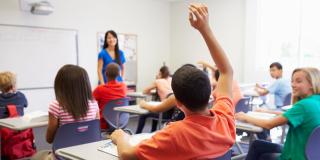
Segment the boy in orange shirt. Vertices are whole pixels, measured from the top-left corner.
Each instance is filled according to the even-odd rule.
[[[108,101],[117,99],[124,98],[126,97],[127,89],[127,85],[123,82],[118,82],[116,78],[117,78],[120,72],[120,68],[118,64],[116,63],[109,63],[106,68],[106,73],[107,82],[106,84],[97,86],[95,90],[93,91],[93,95],[94,99],[98,102],[100,118],[101,125],[101,129],[109,129],[109,127],[107,123],[104,119],[102,113],[102,111],[105,105]]]
[[[189,9],[193,12],[189,14],[189,18],[191,25],[201,33],[210,51],[212,57],[220,71],[220,75],[218,83],[219,87],[217,93],[217,98],[212,108],[208,110],[208,102],[211,91],[210,81],[207,75],[201,70],[191,67],[182,67],[175,72],[172,81],[172,87],[178,107],[184,112],[186,116],[184,120],[170,123],[164,128],[149,139],[144,140],[135,146],[131,146],[128,142],[128,135],[121,130],[117,130],[111,134],[110,138],[117,145],[117,149],[120,159],[163,159],[167,160],[172,159],[209,159],[219,157],[225,154],[233,145],[235,141],[235,127],[234,108],[232,100],[232,92],[233,70],[226,55],[213,34],[209,26],[208,10],[206,6],[202,4],[190,4]],[[192,13],[196,16],[196,20],[193,19]]]

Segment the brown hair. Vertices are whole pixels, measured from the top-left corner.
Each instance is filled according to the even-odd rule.
[[[87,112],[89,108],[88,100],[94,100],[92,95],[90,81],[86,70],[78,66],[72,65],[64,65],[58,72],[55,79],[54,87],[56,98],[62,108],[70,114],[75,120],[79,120],[79,119],[87,116]]]
[[[11,73],[13,72],[6,71],[1,73],[0,74],[0,91],[3,93],[5,93],[11,90],[12,86],[16,84],[17,78],[17,74]]]
[[[166,66],[164,66],[160,68],[160,71],[162,75],[161,79],[162,78],[168,78],[170,75],[170,69]]]
[[[309,67],[307,68],[298,68],[293,71],[292,76],[293,78],[294,73],[299,72],[297,71],[302,71],[306,73],[306,77],[308,81],[313,87],[313,94],[315,94],[320,95],[320,71],[316,68]],[[292,105],[293,105],[300,100],[302,99],[299,97],[293,97],[292,95]]]
[[[105,74],[107,78],[110,78],[115,79],[119,76],[120,68],[118,64],[113,62],[111,63],[109,63],[106,67],[106,72]]]
[[[162,75],[161,78],[168,78],[170,75],[170,69],[166,66],[164,66],[160,68],[160,71]],[[158,94],[158,91],[156,91],[154,98],[155,102],[156,101],[161,98],[159,96]]]

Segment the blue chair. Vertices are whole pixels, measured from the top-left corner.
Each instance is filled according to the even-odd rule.
[[[99,141],[101,140],[100,131],[101,133],[100,126],[100,121],[99,119],[95,119],[93,120],[70,123],[65,124],[59,127],[54,139],[52,147],[53,154],[57,150],[61,148],[64,148],[83,144],[88,143]],[[58,160],[65,160],[62,157],[55,155],[56,156]]]
[[[235,108],[235,113],[237,113],[241,111],[245,113],[246,113],[248,112],[250,107],[249,108],[250,101],[250,97],[245,97],[241,99],[240,99],[237,104]]]
[[[305,150],[305,155],[307,160],[318,160],[320,156],[319,147],[320,149],[320,127],[317,127],[317,128],[313,130],[313,131],[310,135],[307,142]]]
[[[229,149],[228,152],[221,156],[216,158],[210,159],[211,160],[231,160],[232,150],[233,149]]]
[[[101,131],[106,132],[110,133],[117,129],[116,125],[117,123],[117,117],[118,111],[114,111],[115,106],[116,107],[125,106],[129,106],[129,98],[122,98],[120,99],[112,100],[107,102],[104,107],[102,113],[104,120],[108,123],[109,127],[109,129],[107,130],[103,130]],[[128,123],[130,116],[130,114],[128,113],[123,113],[120,115],[119,122],[119,128],[132,135],[133,135],[133,132],[131,130],[127,129],[125,129]]]
[[[292,105],[291,104],[291,99],[292,95],[290,92],[285,98],[283,105],[284,106]]]
[[[0,109],[0,119],[4,118],[8,118],[10,116],[8,108],[5,106],[1,106]],[[18,115],[23,116],[24,114],[24,107],[21,105],[16,105],[16,107]]]

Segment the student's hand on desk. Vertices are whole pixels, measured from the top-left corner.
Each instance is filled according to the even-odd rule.
[[[124,133],[122,129],[118,129],[116,130],[110,135],[108,135],[108,139],[109,137],[113,142],[113,143],[117,144],[118,140],[123,139],[125,139],[127,141],[129,137],[129,135],[125,133]]]
[[[146,102],[145,100],[141,100],[139,104],[141,108],[146,108],[147,103]]]
[[[237,114],[236,112],[235,118],[242,121],[247,121],[245,119],[247,115],[246,114],[242,112],[238,112]]]
[[[191,3],[189,6],[189,8],[191,12],[189,14],[189,19],[191,26],[200,31],[201,30],[208,28],[209,28],[209,15],[207,6],[203,4],[199,4]],[[195,21],[193,18],[192,12],[195,15],[196,19]]]
[[[260,88],[259,87],[255,87],[254,91],[258,92]]]
[[[254,110],[254,112],[258,112],[267,113],[266,110],[258,109],[256,110]]]

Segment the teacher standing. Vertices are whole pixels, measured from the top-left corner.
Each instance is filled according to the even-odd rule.
[[[98,59],[98,70],[99,84],[105,84],[107,81],[105,73],[106,71],[106,67],[108,64],[113,62],[118,64],[120,67],[121,73],[122,74],[118,76],[117,79],[119,82],[123,81],[125,70],[124,64],[126,60],[125,61],[124,53],[120,50],[119,49],[117,34],[113,31],[111,30],[105,33],[105,39],[103,47],[103,48],[99,54]]]

